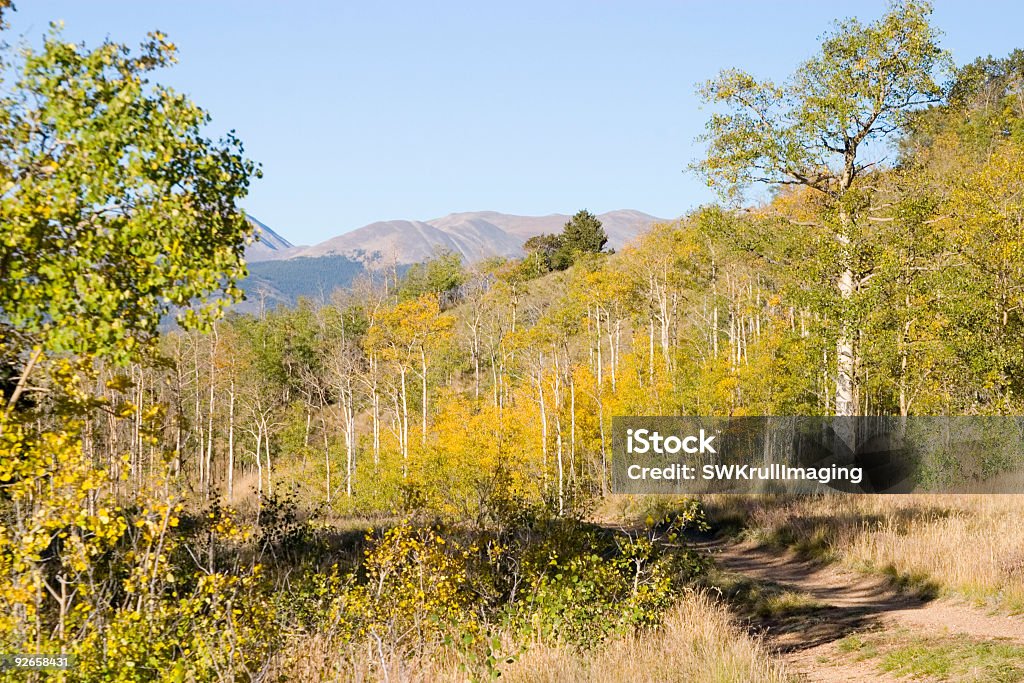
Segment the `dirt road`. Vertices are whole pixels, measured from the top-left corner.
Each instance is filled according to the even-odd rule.
[[[930,600],[895,590],[884,577],[866,575],[802,559],[795,555],[740,543],[713,541],[697,543],[697,547],[712,556],[730,585],[740,585],[745,595],[770,596],[748,614],[752,629],[763,634],[767,642],[787,663],[789,668],[803,681],[843,681],[847,683],[904,680],[880,670],[877,660],[851,653],[850,638],[865,634],[901,634],[905,640],[917,638],[943,638],[998,643],[1024,644],[1024,619],[987,613],[970,605],[946,599]]]

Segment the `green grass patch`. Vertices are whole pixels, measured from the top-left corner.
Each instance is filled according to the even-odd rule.
[[[901,677],[934,679],[956,683],[1016,683],[1024,681],[1024,645],[1003,641],[983,641],[960,637],[929,637],[909,635],[906,631],[901,630],[891,634],[881,635],[852,634],[839,641],[838,650],[859,660],[877,659],[879,669]]]
[[[1024,646],[1001,642],[939,641],[922,640],[911,644],[895,648],[882,657],[881,669],[903,676],[929,676],[961,682],[996,683],[1012,683],[1024,680]]]
[[[868,659],[872,659],[878,656],[878,646],[875,640],[865,636],[856,634],[852,634],[839,641],[838,646],[839,651],[851,655],[858,661],[862,661]]]
[[[705,577],[706,584],[719,592],[733,605],[742,612],[765,619],[786,617],[809,613],[820,609],[825,606],[807,594],[790,590],[778,584],[764,581],[756,581],[737,573],[714,570]]]
[[[925,572],[901,572],[894,566],[890,564],[881,569],[881,572],[894,587],[902,592],[913,594],[924,600],[932,600],[938,597],[942,591],[942,587]]]

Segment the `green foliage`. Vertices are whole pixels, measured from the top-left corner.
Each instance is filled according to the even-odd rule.
[[[575,524],[549,525],[540,541],[524,547],[521,563],[523,601],[509,605],[509,614],[514,624],[538,638],[567,643],[583,649],[596,646],[608,635],[658,623],[663,610],[675,599],[675,592],[702,570],[704,566],[698,556],[687,551],[671,552],[650,536],[620,537]]]
[[[564,270],[570,263],[567,258],[561,235],[543,234],[527,238],[523,248],[527,255],[526,262],[533,268],[533,277],[555,270]]]
[[[917,0],[902,0],[878,21],[865,25],[853,18],[839,23],[823,40],[819,54],[802,64],[784,85],[758,80],[740,70],[726,70],[700,90],[706,101],[724,106],[727,112],[713,114],[707,125],[708,155],[697,167],[712,185],[719,185],[728,194],[752,182],[804,185],[841,198],[868,165],[857,162],[858,147],[897,131],[911,111],[939,100],[943,92],[935,78],[948,66],[948,57],[937,45],[937,31],[927,22],[932,6]]]
[[[399,301],[407,301],[429,294],[440,298],[446,294],[451,300],[453,293],[468,279],[460,255],[449,252],[443,252],[426,262],[410,266],[400,282],[397,293]]]
[[[925,158],[941,150],[951,135],[956,137],[956,155],[979,162],[998,145],[1009,141],[1019,146],[1024,143],[1024,51],[1018,48],[1004,58],[984,57],[957,69],[953,77],[946,102],[914,114],[910,122],[909,133],[902,142],[903,161],[913,163],[914,158]]]
[[[6,88],[0,120],[0,214],[4,226],[0,244],[0,355],[4,378],[18,378],[0,413],[0,647],[6,651],[64,652],[78,656],[77,666],[65,680],[202,680],[260,670],[275,645],[276,632],[262,605],[244,603],[259,577],[258,565],[226,574],[191,570],[181,557],[188,554],[176,529],[183,505],[168,485],[156,425],[166,416],[160,403],[141,405],[142,391],[132,396],[136,366],[129,377],[114,368],[147,358],[162,317],[174,311],[185,326],[207,327],[239,293],[235,281],[244,275],[243,250],[252,230],[237,206],[256,170],[232,134],[215,143],[202,136],[209,116],[182,95],[148,81],[150,72],[173,63],[175,47],[157,32],[136,51],[109,41],[94,50],[64,41],[54,29],[40,51],[27,50],[5,69]],[[155,454],[146,482],[123,488],[135,465],[126,452],[113,453],[100,467],[92,456],[90,418],[101,409],[116,426],[131,418],[135,444]],[[46,387],[47,402],[18,402],[22,392]],[[223,523],[210,530],[223,543]]]
[[[592,214],[585,209],[578,212],[564,225],[562,233],[557,235],[545,234],[531,237],[523,244],[527,257],[524,263],[532,273],[533,278],[548,272],[566,270],[584,255],[602,253],[608,239],[600,221]]]
[[[125,46],[107,41],[95,50],[65,41],[55,29],[38,52],[27,50],[16,66],[18,74],[3,102],[4,116],[0,123],[0,211],[4,228],[0,244],[0,319],[0,343],[8,360],[13,352],[11,345],[40,347],[46,351],[100,354],[124,362],[150,341],[164,315],[176,309],[182,324],[207,325],[224,305],[241,295],[234,282],[245,274],[243,248],[252,231],[237,203],[245,194],[256,167],[242,155],[241,143],[231,134],[216,144],[202,136],[210,117],[181,94],[147,81],[151,71],[174,63],[175,46],[156,32],[134,54]]]
[[[561,237],[561,246],[574,261],[581,254],[590,254],[602,252],[607,241],[607,236],[600,221],[592,214],[585,209],[578,212],[565,224]]]

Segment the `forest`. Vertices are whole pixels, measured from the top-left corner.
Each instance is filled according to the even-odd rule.
[[[741,621],[747,593],[729,588],[698,541],[733,524],[762,541],[818,551],[839,564],[849,560],[1013,613],[1024,609],[1024,534],[1019,503],[994,511],[927,501],[868,511],[845,499],[674,499],[617,496],[611,486],[611,420],[623,415],[1020,415],[1024,401],[1024,51],[953,65],[922,1],[906,0],[873,22],[840,21],[786,83],[772,83],[732,68],[700,87],[709,109],[705,156],[690,168],[721,192],[721,200],[654,228],[618,253],[608,253],[599,220],[583,209],[557,234],[531,239],[524,258],[466,263],[447,253],[402,272],[371,270],[325,299],[237,313],[246,244],[255,237],[240,205],[260,169],[233,135],[207,139],[208,114],[186,97],[150,79],[177,59],[170,38],[156,32],[138,47],[67,43],[55,28],[40,50],[5,54],[0,133],[0,652],[71,655],[72,667],[45,675],[65,681],[411,680],[594,680],[599,672],[644,666],[653,680],[789,681],[793,671]],[[899,549],[951,519],[992,545],[992,568],[955,571]],[[863,525],[898,518],[904,545],[887,550]],[[0,670],[0,680],[43,680],[41,672]],[[1017,647],[1000,666],[1024,676]]]

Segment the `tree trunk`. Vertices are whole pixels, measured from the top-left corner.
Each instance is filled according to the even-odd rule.
[[[556,461],[558,480],[558,513],[560,517],[564,514],[564,452],[561,421],[560,370],[558,361],[557,351],[554,355],[554,391],[556,450]]]
[[[409,453],[408,444],[408,412],[407,389],[407,371],[404,366],[400,366],[400,377],[401,383],[400,387],[401,409],[401,422],[399,426],[400,433],[401,449],[403,457],[403,479],[407,478],[408,472],[408,457]]]
[[[326,409],[326,401],[321,408],[321,424],[323,432],[323,437],[325,453],[325,498],[328,505],[331,503],[331,478],[329,438],[326,419],[322,412]]]
[[[205,460],[205,468],[206,478],[203,485],[203,494],[204,500],[208,500],[212,481],[213,440],[213,421],[215,406],[215,383],[216,379],[215,356],[217,341],[216,326],[213,327],[214,334],[210,355],[210,372],[209,376],[210,382],[207,421],[207,442]]]
[[[228,420],[228,458],[226,470],[227,486],[227,497],[229,504],[233,496],[234,447],[235,395],[235,385],[233,377],[230,383],[229,393]]]
[[[652,315],[649,320],[649,341],[648,364],[648,374],[649,384],[652,388],[654,384],[654,318]]]
[[[845,317],[840,322],[839,334],[836,347],[837,363],[836,389],[834,402],[836,416],[854,416],[857,412],[856,388],[855,379],[855,353],[853,337],[850,330],[850,326]],[[838,282],[839,291],[844,303],[848,303],[854,295],[853,274],[851,269],[846,268],[839,277]]]
[[[570,388],[570,479],[575,483],[576,475],[576,412],[575,385],[573,368],[570,363],[567,368]]]
[[[269,429],[266,425],[264,426],[265,436],[264,444],[267,466],[267,489],[269,495],[273,495],[272,470]]]
[[[421,438],[421,446],[425,448],[426,444],[427,430],[427,364],[425,353],[425,349],[421,346],[420,350],[421,360],[422,384],[422,414],[421,427],[422,431]]]
[[[853,452],[856,448],[856,435],[853,422],[849,418],[857,414],[858,410],[856,379],[856,366],[855,343],[849,318],[850,305],[855,293],[854,277],[852,269],[851,238],[852,218],[844,207],[840,204],[839,214],[840,232],[837,237],[840,247],[843,269],[837,280],[837,286],[842,302],[839,323],[839,332],[836,344],[836,361],[837,365],[835,399],[835,415],[841,419],[834,425],[834,432],[838,440],[844,443]],[[844,178],[844,184],[848,187],[852,174],[848,171]]]
[[[543,384],[543,357],[542,355],[537,375],[538,398],[541,426],[541,440],[542,460],[543,480],[545,491],[547,487],[548,467],[548,440],[547,419],[545,402]]]
[[[377,360],[375,355],[371,355],[370,362],[371,372],[372,416],[373,444],[373,460],[375,470],[379,465],[380,443],[380,400],[377,376]]]
[[[345,429],[346,451],[346,493],[349,498],[353,495],[355,446],[355,411],[353,403],[354,399],[353,394],[351,376],[347,381],[346,392],[347,398],[345,408],[346,422]]]

